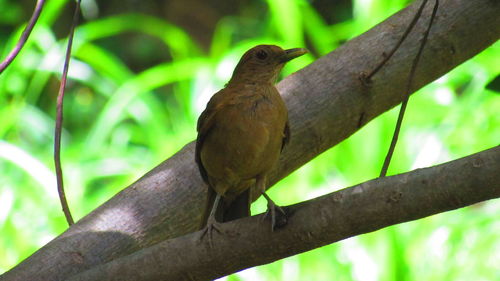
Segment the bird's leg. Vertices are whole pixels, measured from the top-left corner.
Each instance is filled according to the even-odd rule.
[[[217,194],[206,224],[205,228],[203,229],[199,239],[202,240],[205,235],[207,235],[208,236],[209,244],[212,248],[213,246],[212,234],[213,230],[214,230],[220,233],[221,232],[218,227],[218,223],[215,217],[216,212],[218,207],[221,196],[221,195]]]
[[[285,211],[279,206],[274,203],[274,202],[266,193],[262,193],[262,194],[266,199],[268,203],[267,206],[267,210],[265,215],[264,218],[268,217],[270,213],[271,219],[271,229],[273,232],[275,228],[284,226],[287,222],[287,219]]]
[[[266,181],[266,176],[263,177],[258,177],[256,183],[257,187],[261,192],[267,201],[267,209],[266,213],[262,218],[264,219],[270,216],[271,218],[271,231],[274,231],[275,228],[284,226],[287,222],[286,212],[279,206],[275,204],[273,200],[265,193]]]

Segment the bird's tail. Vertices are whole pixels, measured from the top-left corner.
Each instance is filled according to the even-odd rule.
[[[251,202],[250,197],[250,189],[246,189],[246,190],[237,196],[233,201],[228,204],[224,204],[223,222],[225,222],[241,218],[250,216],[250,206]]]

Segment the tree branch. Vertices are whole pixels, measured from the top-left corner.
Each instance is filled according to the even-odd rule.
[[[386,175],[396,146],[405,112],[408,104],[412,86],[413,82],[414,75],[418,65],[419,60],[426,43],[428,35],[432,26],[433,22],[439,6],[439,1],[435,0],[433,11],[429,20],[428,26],[421,41],[420,46],[411,66],[404,94],[404,98],[401,105],[392,139],[390,145],[390,146],[382,166],[381,172],[379,177],[385,177]],[[424,0],[422,2],[422,7],[428,1]],[[419,8],[419,13],[422,8],[423,7]]]
[[[63,173],[62,169],[60,156],[61,146],[61,140],[63,120],[64,110],[63,111],[65,91],[70,60],[75,27],[77,26],[80,8],[80,4],[81,0],[77,0],[70,29],[63,68],[60,85],[56,101],[56,117],[54,137],[54,160],[57,184],[57,188],[62,209],[69,226],[73,225],[74,221],[67,201],[64,189]]]
[[[214,249],[211,249],[207,240],[199,241],[200,232],[191,233],[181,237],[168,240],[92,269],[67,280],[80,281],[103,280],[113,281],[198,280],[212,280],[250,267],[264,264],[310,250],[354,236],[377,230],[389,226],[426,217],[435,214],[467,206],[482,201],[500,197],[500,146],[457,160],[429,168],[421,169],[395,176],[372,180],[361,184],[288,207],[292,215],[286,227],[271,233],[267,223],[258,222],[262,215],[230,222],[222,226],[223,235],[214,235]]]
[[[292,138],[271,178],[271,184],[276,182],[316,156],[359,130],[358,122],[361,116],[367,122],[401,102],[405,81],[402,75],[407,74],[418,47],[416,42],[425,28],[432,9],[424,9],[422,16],[424,20],[420,21],[396,54],[374,77],[369,89],[359,81],[359,73],[368,71],[378,64],[383,53],[395,44],[408,24],[408,18],[415,14],[418,1],[377,26],[279,83],[278,87],[288,106]],[[0,280],[63,280],[70,276],[170,238],[177,237],[196,230],[201,216],[206,190],[194,162],[194,144],[189,144],[175,155],[158,166],[78,222],[23,262],[2,276]],[[412,92],[431,82],[495,42],[500,36],[500,2],[488,0],[446,0],[442,3],[415,76]]]
[[[30,34],[34,27],[39,17],[45,3],[45,0],[38,0],[35,7],[34,11],[27,25],[23,31],[18,41],[15,46],[7,56],[0,64],[0,74],[6,69],[19,53],[24,46],[28,39]]]

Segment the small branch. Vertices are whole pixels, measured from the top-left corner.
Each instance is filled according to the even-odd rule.
[[[416,24],[416,23],[420,17],[425,6],[428,0],[423,0],[417,12],[410,23],[410,24],[405,31],[403,35],[398,42],[390,52],[385,57],[370,73],[363,77],[362,77],[365,82],[365,83],[369,83],[374,75],[383,67],[400,47]]]
[[[70,33],[68,37],[68,42],[63,70],[60,87],[57,98],[57,104],[56,111],[57,111],[55,131],[54,150],[54,159],[56,172],[57,186],[61,204],[64,213],[67,221],[70,226],[74,223],[67,201],[65,194],[63,180],[63,175],[60,158],[61,136],[63,120],[63,107],[64,97],[70,58],[71,58],[71,50],[73,41],[75,25],[77,25],[81,0],[77,0],[74,12],[72,24],[70,28]]]
[[[6,69],[15,58],[21,50],[25,44],[39,17],[45,3],[45,0],[38,0],[32,16],[29,21],[20,38],[15,46],[7,56],[5,60],[0,63],[0,74]]]
[[[380,177],[385,177],[387,173],[389,165],[393,155],[400,131],[403,119],[407,106],[409,99],[414,78],[416,69],[422,53],[423,49],[425,45],[436,14],[439,6],[439,1],[435,0],[435,3],[432,14],[430,18],[429,24],[426,30],[418,51],[414,61],[413,61],[404,96],[400,109],[396,125],[388,152],[384,161],[383,166],[381,170]]]
[[[195,280],[212,280],[254,266],[261,265],[358,235],[378,230],[385,227],[426,217],[435,214],[467,206],[482,201],[500,197],[500,187],[498,183],[500,179],[500,146],[457,160],[429,168],[421,169],[400,175],[377,179],[285,208],[292,213],[288,224],[283,228],[271,233],[267,221],[260,222],[261,215],[225,223],[220,226],[221,233],[214,235],[213,241],[215,248],[210,247],[207,240],[199,241],[200,232],[191,233],[181,237],[168,240],[99,266],[72,277],[67,281],[79,281],[106,280],[110,281]]]

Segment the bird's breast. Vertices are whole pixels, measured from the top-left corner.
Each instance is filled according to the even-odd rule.
[[[231,102],[220,108],[215,115],[215,121],[212,129],[205,139],[201,152],[201,158],[208,173],[211,177],[228,179],[232,177],[235,180],[250,179],[270,169],[278,161],[283,139],[283,133],[287,119],[286,108],[278,93],[277,98],[269,95],[252,93],[248,95],[241,95],[231,100]]]

